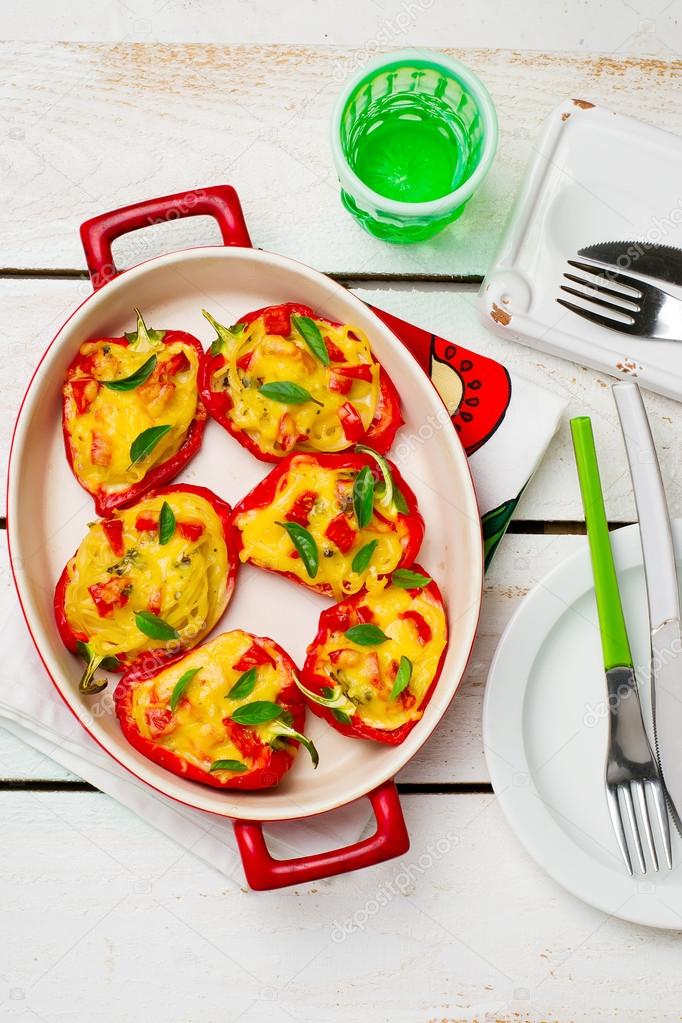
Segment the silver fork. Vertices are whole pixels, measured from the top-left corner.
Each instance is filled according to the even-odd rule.
[[[661,288],[629,275],[621,273],[618,268],[606,264],[569,260],[567,265],[595,277],[595,281],[567,272],[563,274],[564,279],[581,286],[585,291],[565,285],[560,285],[560,290],[590,303],[587,307],[559,298],[555,300],[563,307],[589,321],[617,331],[644,338],[678,341],[682,340],[682,300]]]
[[[621,804],[624,808],[641,872],[645,874],[647,870],[637,819],[636,806],[643,825],[649,855],[655,871],[660,869],[646,800],[645,785],[649,792],[663,843],[664,853],[668,868],[672,868],[671,838],[666,804],[659,770],[645,730],[635,673],[631,667],[619,666],[606,672],[609,707],[609,740],[606,771],[606,796],[612,823],[621,854],[629,873],[633,874],[632,862],[624,829]]]

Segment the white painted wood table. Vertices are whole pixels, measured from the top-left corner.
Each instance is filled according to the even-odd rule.
[[[3,7],[1,139],[3,222],[0,282],[3,382],[0,401],[0,445],[5,455],[20,396],[42,349],[73,306],[88,292],[77,226],[90,215],[134,200],[225,180],[238,187],[255,244],[302,259],[347,282],[379,305],[493,356],[568,398],[570,414],[591,413],[602,449],[608,514],[613,523],[631,522],[634,512],[608,381],[586,369],[495,338],[476,323],[472,302],[545,114],[567,95],[581,95],[681,133],[679,3],[636,5],[605,0],[571,14],[541,0],[522,5],[439,4],[431,0],[291,4],[116,2],[93,14],[85,0],[64,6],[8,0]],[[583,906],[547,879],[523,852],[503,820],[489,786],[481,745],[481,702],[489,659],[510,614],[536,579],[585,541],[566,418],[519,509],[486,582],[484,610],[473,660],[460,694],[432,739],[399,778],[413,847],[401,861],[308,887],[261,895],[226,887],[225,879],[112,801],[0,731],[0,795],[3,847],[0,869],[0,1020],[82,1023],[212,1023],[278,1021],[511,1021],[681,1020],[680,935],[631,926]],[[485,188],[455,228],[422,247],[387,247],[363,234],[341,208],[325,139],[331,103],[343,77],[377,48],[415,43],[462,46],[453,52],[481,73],[491,90],[502,122],[499,156]],[[682,514],[678,456],[682,421],[676,403],[649,395],[648,402],[674,514]],[[185,222],[120,247],[116,257],[125,265],[171,247],[213,239],[206,224]],[[10,586],[4,549],[1,585]]]

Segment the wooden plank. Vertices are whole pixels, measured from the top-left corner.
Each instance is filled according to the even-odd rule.
[[[655,20],[643,21],[639,11],[616,0],[601,0],[577,12],[547,4],[545,0],[525,0],[522,18],[513,8],[483,5],[477,0],[458,0],[456,25],[449,5],[426,0],[409,3],[393,1],[369,4],[362,0],[297,0],[295,20],[289,5],[254,3],[245,4],[240,0],[225,0],[217,6],[208,0],[194,0],[191,6],[161,3],[157,0],[136,0],[135,5],[109,4],[94,8],[89,0],[73,0],[67,5],[56,5],[49,0],[4,0],[3,37],[8,40],[120,42],[139,41],[201,43],[207,40],[228,45],[278,43],[295,38],[299,43],[361,46],[370,55],[378,45],[439,47],[454,40],[459,47],[517,48],[579,52],[616,51],[668,57],[673,49],[682,50],[680,31],[672,4],[656,12]]]
[[[635,513],[624,449],[609,385],[610,379],[561,359],[542,354],[492,334],[478,323],[473,306],[476,289],[457,286],[408,284],[358,289],[362,298],[501,361],[513,371],[566,398],[569,408],[536,476],[524,496],[515,516],[520,520],[579,520],[583,517],[574,465],[568,420],[571,415],[589,414],[593,418],[600,457],[608,514],[613,522],[632,521]],[[0,452],[7,452],[16,413],[27,382],[46,344],[74,307],[90,293],[86,281],[0,279],[0,343],[4,358],[5,382],[0,399]],[[664,472],[672,514],[682,515],[682,485],[677,468],[680,431],[679,407],[675,402],[654,394],[645,395]],[[0,514],[4,514],[6,458],[0,459]]]
[[[416,796],[403,799],[413,847],[403,858],[348,876],[262,895],[249,892],[176,845],[106,797],[95,793],[0,793],[3,828],[3,866],[0,882],[4,924],[3,965],[6,1019],[167,1023],[196,1021],[199,991],[201,1020],[337,1023],[342,1017],[358,1023],[434,1021],[441,1023],[570,1023],[659,1023],[680,1019],[679,946],[677,934],[624,924],[578,902],[545,877],[517,844],[491,796]]]
[[[389,246],[365,235],[342,209],[328,147],[329,114],[341,84],[368,57],[368,49],[277,46],[157,45],[125,42],[120,44],[6,43],[2,49],[3,77],[0,95],[8,121],[0,150],[4,171],[4,266],[69,268],[85,266],[78,239],[78,224],[88,217],[138,199],[229,180],[240,191],[254,243],[329,271],[403,274],[480,275],[485,271],[545,115],[566,96],[582,96],[674,131],[682,131],[682,106],[673,102],[681,61],[484,49],[448,50],[479,72],[490,89],[498,109],[502,133],[498,159],[483,189],[454,229],[421,246]],[[177,247],[216,237],[202,225],[184,223],[151,228],[122,247],[122,258],[134,262],[153,254],[160,243]]]
[[[568,536],[509,535],[504,541],[486,580],[483,608],[477,639],[465,679],[454,701],[431,738],[400,774],[400,781],[421,784],[485,783],[489,780],[482,749],[481,724],[483,691],[491,659],[503,629],[524,595],[543,575],[584,542],[582,537]],[[41,755],[29,750],[0,727],[0,780],[69,780],[72,776]],[[12,588],[3,539],[0,548],[0,582],[5,592]],[[35,684],[50,686],[42,668],[36,664]],[[225,624],[229,628],[229,615]]]

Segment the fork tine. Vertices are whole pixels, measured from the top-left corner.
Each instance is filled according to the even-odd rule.
[[[637,334],[637,331],[633,323],[618,321],[559,298],[556,300],[559,305],[584,318],[601,326],[616,330],[620,332]]]
[[[672,862],[671,839],[669,820],[665,798],[660,780],[657,780],[648,782],[653,798],[658,824],[663,837],[665,855],[668,868],[672,870]]]
[[[658,872],[659,868],[658,859],[654,842],[644,788],[642,782],[631,782],[631,788],[634,792],[637,805],[639,809],[639,813],[644,829],[647,845],[652,863],[655,871]]]
[[[613,827],[621,854],[627,868],[629,875],[633,875],[632,865],[626,841],[617,793],[614,789],[607,785],[606,792],[608,807]]]
[[[561,284],[560,290],[583,299],[596,305],[601,308],[611,310],[627,317],[630,323],[635,323],[634,318],[631,314],[639,311],[639,306],[634,309],[612,303],[606,300],[601,297],[602,292],[593,288],[593,294],[589,294]],[[590,285],[585,286],[590,288]]]
[[[601,267],[578,261],[567,259],[568,265],[580,270],[594,275],[610,282],[618,284],[631,289],[637,293],[638,297],[642,297],[646,289],[650,288],[650,285],[645,284],[637,279],[618,272],[609,267]]]
[[[631,831],[634,841],[640,868],[643,874],[646,874],[646,863],[644,856],[636,817],[630,787],[630,783],[625,782],[620,787]]]
[[[572,282],[594,291],[601,295],[612,297],[626,303],[636,311],[640,311],[639,299],[633,295],[629,295],[624,292],[615,290],[611,288],[585,280],[577,275],[564,272],[563,277]]]

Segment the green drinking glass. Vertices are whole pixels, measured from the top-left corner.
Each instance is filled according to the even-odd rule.
[[[421,50],[407,50],[372,60],[350,80],[338,98],[332,120],[332,149],[344,206],[367,231],[384,240],[396,243],[415,242],[430,238],[459,217],[490,168],[497,148],[497,117],[491,97],[479,78],[461,63],[440,53]]]

